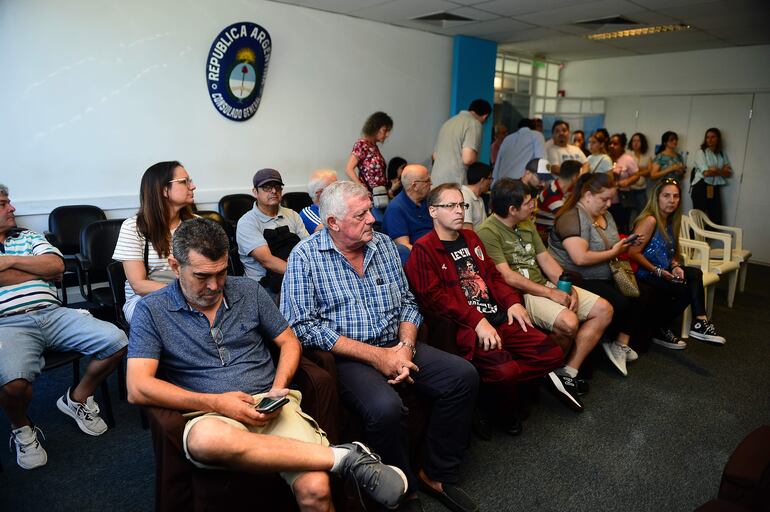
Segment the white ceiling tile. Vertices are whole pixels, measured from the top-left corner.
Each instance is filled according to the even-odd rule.
[[[504,32],[514,32],[520,30],[525,30],[533,28],[532,25],[525,24],[509,18],[498,18],[498,19],[459,26],[447,30],[447,33],[455,35],[458,34],[469,35],[478,37],[482,37],[486,34],[496,34]]]
[[[470,7],[461,7],[454,9],[448,11],[448,12],[455,15],[462,16],[478,21],[486,21],[500,18],[500,16],[496,14],[491,13],[474,8]]]
[[[444,0],[422,0],[418,1],[408,0],[393,0],[388,2],[379,4],[375,6],[353,11],[352,15],[372,20],[390,22],[396,22],[403,21],[426,15],[443,12],[456,7],[456,5]]]
[[[540,12],[548,12],[562,8],[571,5],[589,3],[594,0],[587,1],[583,0],[576,1],[572,0],[492,0],[475,5],[474,7],[504,16],[517,16],[521,14]]]
[[[631,18],[633,13],[644,11],[644,8],[623,0],[601,0],[578,5],[572,5],[551,11],[545,11],[515,16],[516,19],[530,23],[548,27],[565,24],[570,24],[582,21],[605,17],[609,17],[619,15],[627,15]]]

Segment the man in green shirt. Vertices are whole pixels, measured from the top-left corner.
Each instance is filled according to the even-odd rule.
[[[606,300],[586,290],[573,286],[569,294],[555,287],[563,270],[556,260],[549,254],[539,236],[531,218],[535,205],[535,192],[520,180],[504,178],[496,181],[491,191],[492,214],[477,229],[478,236],[482,239],[488,254],[507,283],[522,292],[526,308],[535,326],[552,332],[553,339],[560,345],[567,356],[565,366],[549,375],[549,383],[560,392],[556,396],[563,396],[561,390],[566,389],[577,396],[577,373],[583,361],[600,340],[613,315],[613,308]]]

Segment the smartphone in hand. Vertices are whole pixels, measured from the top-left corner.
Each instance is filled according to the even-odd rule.
[[[255,407],[257,412],[265,414],[274,412],[284,406],[289,400],[285,397],[275,398],[267,397],[263,397],[259,403]]]
[[[624,243],[627,245],[631,245],[639,238],[639,234],[635,233],[633,233],[624,239]]]

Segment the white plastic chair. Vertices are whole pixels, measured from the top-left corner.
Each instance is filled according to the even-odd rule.
[[[689,211],[689,216],[692,222],[701,229],[730,234],[732,239],[732,246],[731,254],[733,260],[738,260],[740,265],[738,291],[744,292],[747,271],[748,261],[752,255],[751,251],[743,248],[742,244],[743,232],[742,228],[717,224],[710,220],[703,210],[693,209]],[[722,257],[724,249],[720,248],[715,248],[711,250],[712,257],[718,259]]]
[[[715,286],[719,281],[719,275],[709,270],[710,252],[710,247],[704,242],[680,238],[679,243],[681,251],[684,257],[684,264],[687,266],[692,266],[700,268],[703,276],[703,283],[705,294],[706,313],[710,320],[712,316]],[[688,306],[683,314],[681,332],[681,338],[689,338],[689,329],[692,322],[692,313],[691,306]]]

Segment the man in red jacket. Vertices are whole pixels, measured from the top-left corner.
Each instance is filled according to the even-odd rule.
[[[506,283],[487,254],[481,241],[473,231],[462,229],[466,205],[458,184],[449,183],[434,187],[428,198],[429,211],[434,223],[434,229],[415,243],[405,270],[413,292],[422,307],[454,321],[458,325],[457,343],[459,355],[471,361],[478,371],[482,382],[495,385],[503,397],[510,399],[515,397],[516,383],[541,377],[562,365],[563,351],[543,333],[534,327],[518,293]]]

